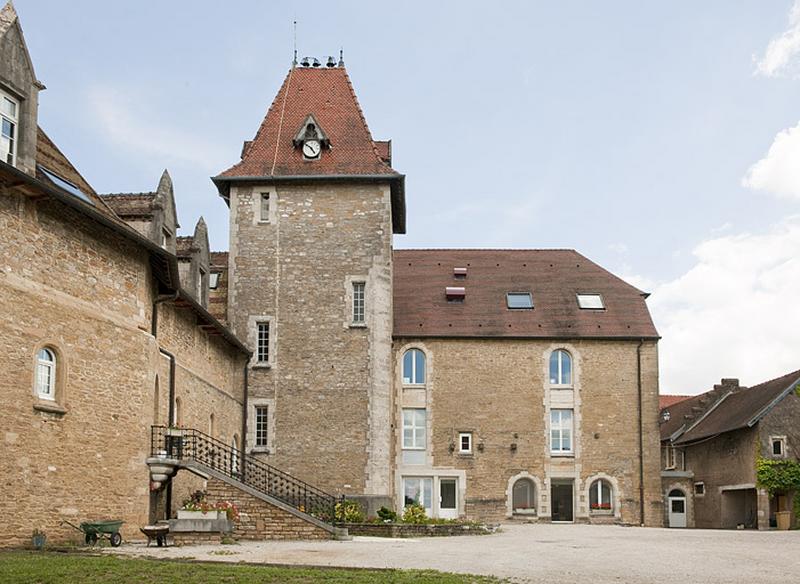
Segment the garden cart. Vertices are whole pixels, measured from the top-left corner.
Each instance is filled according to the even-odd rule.
[[[100,538],[105,538],[109,540],[112,547],[117,547],[121,545],[122,539],[119,530],[124,521],[120,520],[107,520],[87,522],[83,522],[78,526],[66,520],[61,523],[65,523],[85,534],[85,543],[88,545],[95,545]]]

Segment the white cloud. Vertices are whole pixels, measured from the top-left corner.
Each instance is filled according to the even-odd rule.
[[[89,89],[88,99],[92,109],[91,119],[98,125],[100,134],[115,146],[123,148],[138,158],[146,158],[157,160],[160,166],[183,165],[195,168],[199,172],[218,171],[221,162],[230,157],[205,134],[183,130],[167,122],[155,112],[170,111],[170,106],[148,103],[141,94],[103,86],[94,86]]]
[[[756,72],[767,77],[777,77],[792,73],[796,68],[795,60],[800,54],[800,0],[795,0],[789,14],[789,28],[778,37],[771,40],[762,58],[756,60]]]
[[[751,166],[742,180],[743,186],[756,190],[769,192],[781,197],[800,199],[800,122],[796,126],[779,132],[775,138],[766,155],[760,160]]]
[[[689,271],[674,280],[648,287],[652,294],[648,302],[660,335],[661,391],[665,393],[699,393],[707,390],[722,377],[738,377],[745,385],[751,385],[800,368],[800,304],[797,300],[800,288],[800,216],[792,216],[761,234],[744,233],[711,238],[692,250],[697,262]],[[635,285],[648,284],[644,279],[633,276],[625,278]]]

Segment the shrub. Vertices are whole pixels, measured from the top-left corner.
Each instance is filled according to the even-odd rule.
[[[424,506],[414,503],[406,507],[404,511],[402,521],[409,524],[425,524],[429,522]]]
[[[385,522],[397,522],[397,513],[394,511],[383,506],[378,510],[377,515],[379,519]]]
[[[364,521],[365,516],[359,504],[356,501],[346,500],[343,502],[337,503],[335,509],[335,517],[337,521],[348,523],[359,523]]]

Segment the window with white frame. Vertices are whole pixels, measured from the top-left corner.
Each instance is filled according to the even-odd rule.
[[[410,349],[404,352],[402,369],[403,385],[424,385],[426,382],[426,361],[424,352],[419,349]]]
[[[255,433],[255,441],[254,446],[257,448],[268,448],[268,416],[269,410],[267,405],[256,405],[254,409],[255,411],[254,427]]]
[[[529,310],[534,308],[531,292],[507,292],[507,308],[514,310]]]
[[[785,444],[786,438],[782,436],[778,437],[772,436],[774,437],[770,437],[771,448],[771,452],[772,456],[779,457],[785,457]]]
[[[16,162],[18,135],[19,102],[0,90],[0,155],[5,163],[14,166]]]
[[[551,427],[550,426],[551,446],[551,452],[555,454],[567,454],[573,452],[573,411],[570,409],[552,409],[550,417]]]
[[[262,321],[257,323],[256,356],[256,360],[258,364],[268,364],[270,361],[270,321]]]
[[[572,387],[572,357],[565,349],[557,349],[550,354],[549,373],[551,387]]]
[[[683,470],[684,463],[683,458],[684,455],[682,450],[669,444],[666,448],[665,459],[665,470]]]
[[[433,482],[431,477],[403,477],[404,506],[409,506],[415,504],[424,507],[428,516],[432,516],[432,490]]]
[[[366,283],[362,281],[357,281],[352,283],[352,292],[353,296],[352,305],[353,312],[352,313],[352,320],[353,324],[365,324],[365,291]]]
[[[167,249],[170,241],[171,233],[167,228],[162,228],[161,235],[161,246],[163,249]]]
[[[694,494],[697,496],[704,496],[705,494],[705,486],[704,482],[695,482],[694,485]]]
[[[472,454],[472,432],[460,432],[459,435],[459,453],[464,454]]]
[[[426,410],[419,408],[410,408],[402,410],[403,422],[403,437],[402,444],[403,449],[414,450],[424,450],[426,447]]]
[[[39,398],[51,400],[55,400],[56,378],[56,355],[50,348],[42,348],[37,355],[36,382],[36,390]]]
[[[613,501],[611,484],[607,481],[603,479],[598,479],[591,484],[590,489],[590,512],[594,513],[611,512],[613,509]]]
[[[514,513],[534,513],[536,508],[535,497],[535,484],[530,478],[521,478],[514,482],[512,489],[512,508]]]
[[[270,193],[261,193],[259,201],[260,206],[259,209],[259,222],[269,222],[271,200],[270,199]]]
[[[210,276],[209,277],[209,288],[212,289],[217,289],[219,285],[220,272],[211,272]]]
[[[206,289],[204,285],[205,281],[206,272],[203,268],[199,268],[198,280],[197,285],[197,301],[203,305],[206,301]]]

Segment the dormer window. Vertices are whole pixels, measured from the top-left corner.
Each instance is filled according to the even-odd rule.
[[[577,299],[580,309],[593,310],[603,310],[605,307],[602,296],[597,293],[577,293]]]
[[[160,246],[164,249],[168,249],[169,244],[171,236],[171,232],[166,228],[162,228],[161,235],[161,239]]]
[[[17,145],[18,137],[18,122],[19,102],[0,90],[0,155],[3,161],[10,165],[14,166],[16,162]]]
[[[329,141],[325,133],[319,125],[313,115],[308,115],[296,134],[293,140],[295,147],[301,150],[304,160],[311,161],[319,159],[323,148],[329,147]]]

